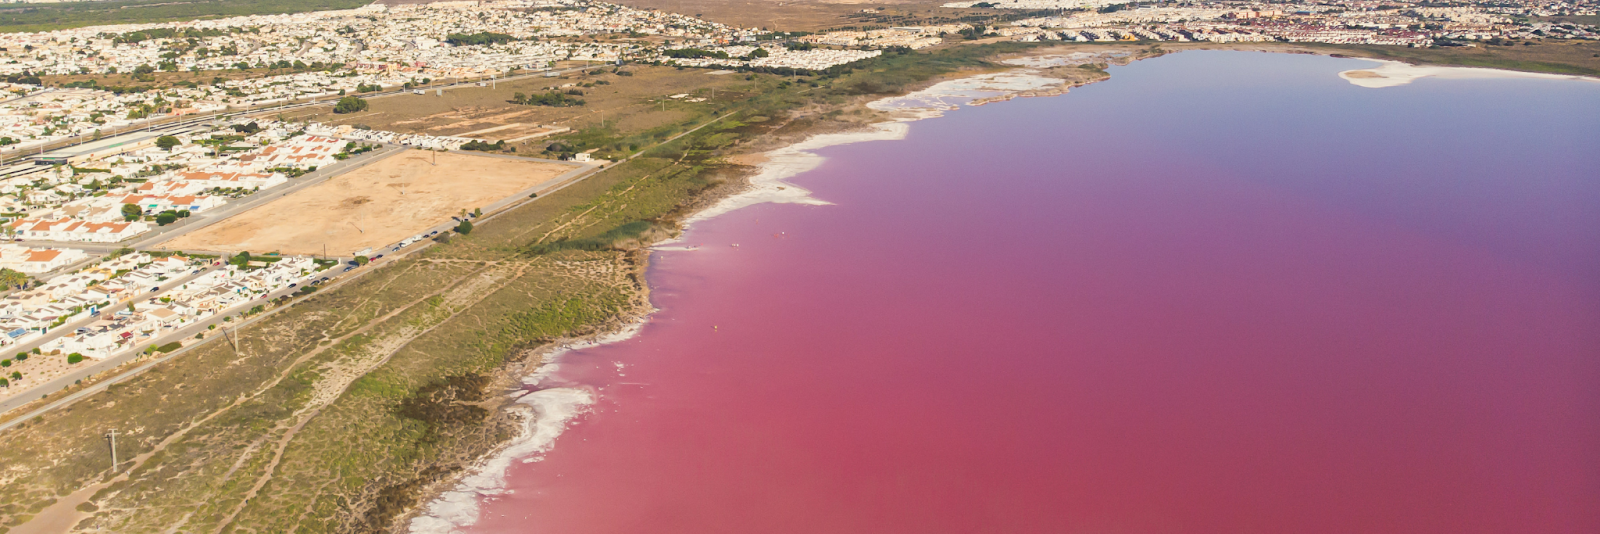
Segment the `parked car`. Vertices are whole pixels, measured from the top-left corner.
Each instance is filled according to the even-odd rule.
[[[297,286],[297,283],[292,283],[287,286],[287,287],[292,288]]]
[[[352,265],[351,267],[347,267],[342,271],[347,272],[353,270],[354,268]]]

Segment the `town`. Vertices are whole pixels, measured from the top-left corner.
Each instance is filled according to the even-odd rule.
[[[1441,7],[1426,3],[1357,1],[1287,4],[1240,2],[1125,3],[1106,0],[1026,0],[950,3],[946,7],[1029,14],[1010,23],[985,26],[964,23],[854,28],[814,33],[738,28],[681,15],[581,0],[505,0],[388,6],[374,4],[351,10],[251,16],[167,23],[99,26],[42,32],[0,34],[0,88],[13,96],[0,102],[0,155],[25,153],[61,140],[105,137],[165,118],[214,113],[469,80],[486,80],[578,62],[593,64],[652,63],[697,67],[817,72],[873,57],[880,49],[933,47],[951,39],[997,37],[1023,41],[1053,40],[1083,42],[1130,41],[1276,42],[1424,46],[1489,46],[1544,39],[1600,39],[1595,26],[1541,21],[1536,17],[1595,15],[1594,3],[1483,4]],[[145,81],[162,72],[221,73],[159,89],[102,86],[92,80],[45,87],[39,77],[120,73]]]
[[[1595,15],[1595,4],[1573,3],[1482,4],[1441,6],[1423,2],[1342,1],[1310,3],[1206,2],[1127,3],[1103,0],[1014,0],[1005,2],[952,2],[946,7],[1018,10],[1055,10],[1059,13],[1018,20],[1009,27],[989,29],[988,34],[1010,37],[1018,41],[1052,40],[1084,42],[1107,41],[1140,41],[1274,42],[1385,45],[1414,47],[1435,46],[1477,46],[1513,40],[1562,39],[1600,39],[1600,34],[1593,25],[1540,22],[1529,17]]]

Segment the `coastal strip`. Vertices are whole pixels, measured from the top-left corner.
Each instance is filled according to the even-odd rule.
[[[847,131],[810,134],[799,141],[766,151],[751,159],[757,162],[740,190],[727,194],[683,218],[676,235],[652,244],[651,250],[693,251],[679,241],[692,224],[766,202],[820,206],[832,204],[787,180],[823,165],[827,158],[818,152],[828,148],[866,142],[903,140],[908,134],[911,122],[938,117],[962,105],[975,106],[1022,96],[1045,96],[1065,93],[1065,88],[1108,78],[1094,75],[1091,80],[1071,80],[1045,75],[1038,69],[1022,67],[935,82],[909,93],[870,101],[864,107],[881,112],[887,119]],[[515,400],[507,410],[521,420],[519,433],[469,469],[448,488],[433,495],[404,528],[412,534],[448,534],[473,525],[479,520],[482,500],[505,493],[507,473],[514,462],[537,462],[552,448],[563,431],[597,401],[600,393],[592,388],[564,383],[557,378],[562,359],[576,351],[628,340],[640,334],[649,316],[612,331],[564,342],[538,358],[541,363],[521,380],[527,389],[511,393]],[[1096,54],[1072,58],[1077,61],[1062,63],[1052,56],[1053,66],[1087,64],[1107,59],[1105,55]]]

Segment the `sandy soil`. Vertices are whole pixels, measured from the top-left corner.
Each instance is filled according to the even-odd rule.
[[[432,155],[424,151],[409,151],[381,160],[163,244],[167,249],[296,254],[318,254],[347,255],[368,247],[375,248],[395,243],[458,215],[463,209],[470,211],[548,181],[571,169],[566,165],[453,153],[439,153],[437,166],[430,164]]]

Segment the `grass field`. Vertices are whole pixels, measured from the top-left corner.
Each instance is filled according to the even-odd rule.
[[[577,166],[457,153],[435,153],[413,150],[390,156],[162,244],[167,249],[235,253],[242,251],[321,255],[325,252],[344,257],[362,249],[386,246],[412,236],[464,212],[470,212],[540,184],[546,183]]]

